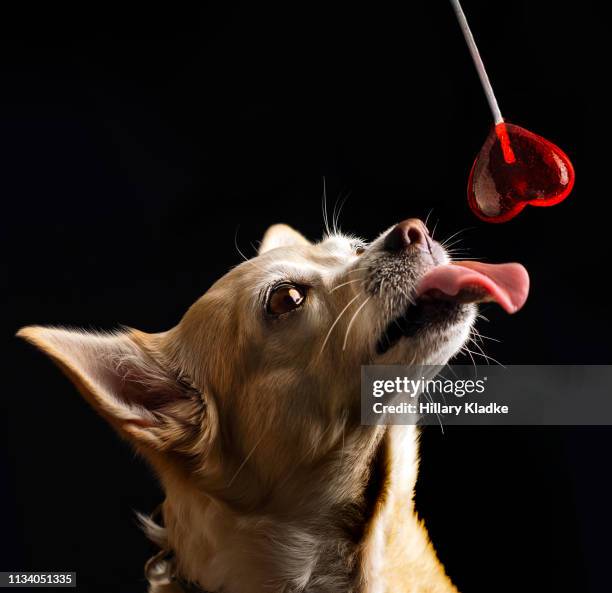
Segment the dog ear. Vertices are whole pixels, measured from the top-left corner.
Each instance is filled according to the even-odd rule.
[[[72,381],[87,401],[123,435],[139,445],[144,445],[160,451],[170,449],[179,450],[187,448],[201,435],[204,406],[201,394],[164,367],[156,350],[157,336],[132,330],[111,334],[99,334],[55,328],[24,327],[17,334],[46,353]]]
[[[273,224],[265,233],[258,251],[260,255],[270,250],[278,247],[282,247],[302,245],[310,245],[311,243],[301,234],[289,226],[284,224]]]

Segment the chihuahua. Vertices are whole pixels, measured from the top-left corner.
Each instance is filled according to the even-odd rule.
[[[198,591],[214,593],[456,593],[438,558],[412,502],[418,467],[418,428],[414,426],[363,426],[360,421],[360,366],[366,364],[445,364],[469,340],[478,302],[493,300],[511,314],[520,308],[528,295],[528,275],[520,264],[491,265],[478,262],[452,262],[443,245],[432,239],[423,221],[409,219],[391,227],[371,243],[333,232],[315,245],[287,225],[273,225],[265,234],[256,257],[246,260],[223,276],[189,309],[176,327],[154,335],[131,329],[104,334],[45,327],[25,327],[17,333],[52,357],[91,405],[151,464],[166,491],[159,518],[141,516],[146,533],[162,550],[146,565],[150,593]]]

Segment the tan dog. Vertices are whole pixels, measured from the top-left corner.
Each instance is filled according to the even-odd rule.
[[[423,222],[412,218],[390,229],[369,245],[357,239],[335,234],[314,245],[286,225],[274,225],[265,235],[258,256],[235,267],[192,306],[174,329],[153,335],[134,330],[105,334],[27,326],[17,334],[44,350],[72,380],[89,403],[150,462],[164,485],[163,526],[143,518],[149,536],[165,550],[146,567],[152,592],[194,590],[229,593],[280,592],[333,592],[390,593],[455,591],[438,560],[412,504],[418,461],[416,427],[372,427],[360,425],[360,365],[375,363],[444,364],[467,341],[475,315],[475,301],[494,299],[511,312],[520,307],[527,296],[528,278],[519,264],[496,266],[464,262],[452,265],[442,246],[430,238]]]

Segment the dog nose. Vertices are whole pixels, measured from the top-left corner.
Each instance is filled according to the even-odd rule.
[[[406,249],[413,246],[425,251],[429,251],[430,247],[430,237],[424,223],[419,219],[415,218],[411,218],[398,223],[386,236],[383,246],[386,251],[395,253]]]

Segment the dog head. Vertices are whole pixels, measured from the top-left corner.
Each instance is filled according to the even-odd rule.
[[[254,506],[277,495],[301,466],[314,465],[353,433],[359,432],[359,391],[360,364],[445,364],[466,342],[475,317],[475,301],[494,299],[511,312],[523,304],[527,292],[526,274],[519,265],[489,266],[465,262],[452,266],[444,248],[431,238],[423,222],[411,218],[387,230],[370,244],[356,238],[334,233],[315,245],[284,224],[271,227],[264,237],[257,256],[238,265],[218,281],[189,309],[176,328],[154,335],[132,330],[107,335],[40,327],[23,328],[18,334],[45,351],[68,375],[91,405],[152,462],[166,484],[178,482],[236,505]]]

